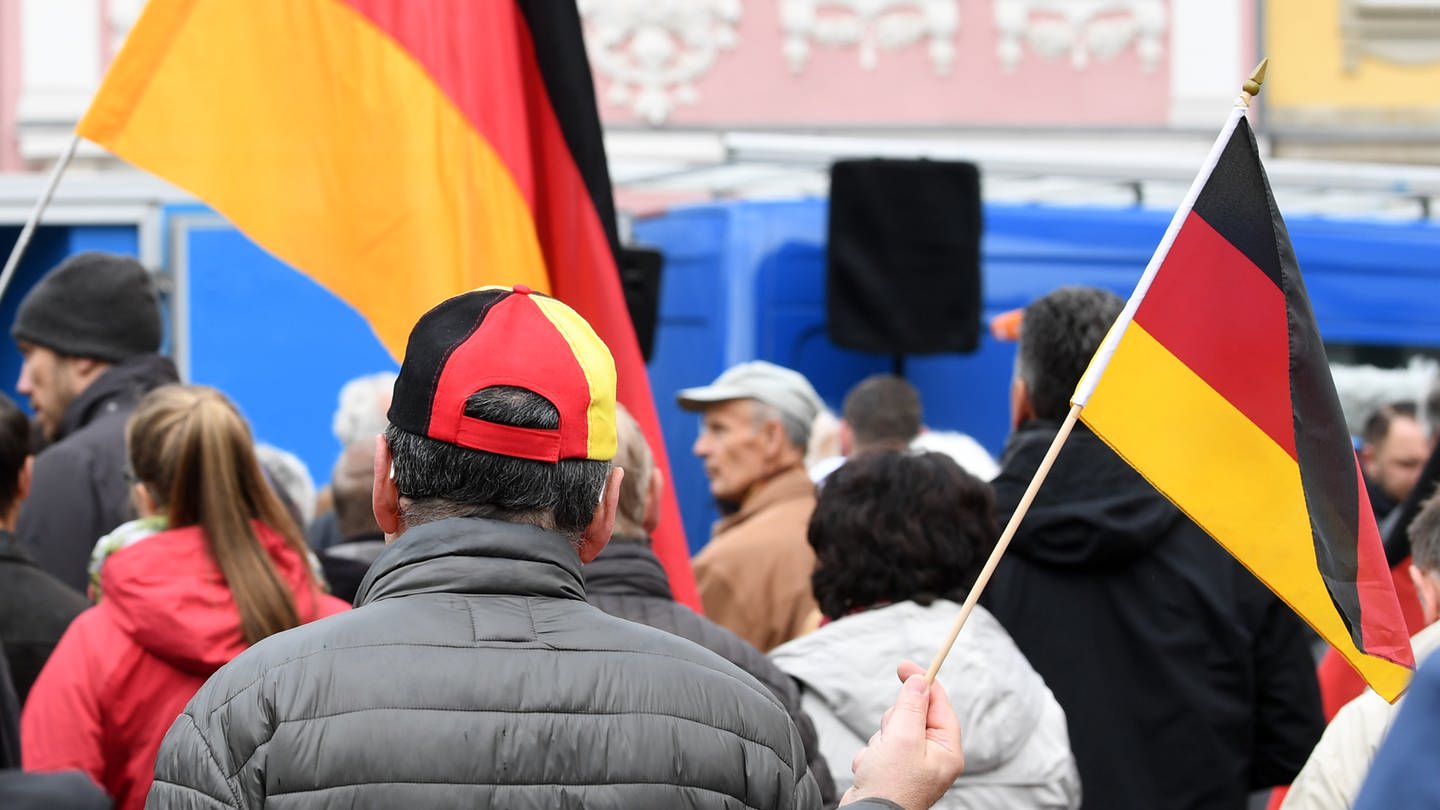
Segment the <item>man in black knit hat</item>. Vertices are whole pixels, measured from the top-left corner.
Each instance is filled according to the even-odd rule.
[[[69,258],[44,277],[22,300],[11,332],[23,356],[17,391],[28,398],[48,445],[36,458],[31,494],[20,512],[17,534],[40,567],[82,593],[85,587],[87,563],[95,541],[132,516],[125,471],[124,426],[140,396],[160,385],[179,381],[173,363],[158,354],[163,332],[157,293],[145,269],[131,257],[89,251]]]

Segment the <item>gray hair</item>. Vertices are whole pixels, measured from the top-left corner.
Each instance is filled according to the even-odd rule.
[[[332,424],[333,431],[342,448],[360,440],[373,443],[375,436],[385,431],[388,424],[387,414],[397,376],[395,372],[382,372],[351,379],[340,389],[337,407]]]
[[[807,451],[812,426],[774,406],[757,399],[752,399],[752,424],[757,430],[767,422],[773,420],[780,423],[788,443],[803,454]]]
[[[574,458],[550,463],[473,450],[410,433],[390,424],[385,433],[394,464],[395,484],[402,498],[402,516],[408,527],[452,517],[481,517],[526,524],[559,532],[577,541],[596,513],[612,463]],[[475,393],[466,400],[465,416],[522,428],[555,429],[559,424],[559,412],[547,399],[524,389],[498,385]]]
[[[273,487],[282,492],[285,498],[297,510],[302,530],[314,519],[316,508],[316,487],[306,464],[296,455],[280,448],[264,443],[256,443],[255,448],[256,458],[261,468]]]
[[[1038,418],[1056,421],[1063,419],[1069,409],[1069,400],[1105,335],[1124,307],[1125,301],[1109,291],[1091,287],[1070,286],[1059,288],[1028,305],[1023,313],[1015,375],[1026,384],[1032,408]]]

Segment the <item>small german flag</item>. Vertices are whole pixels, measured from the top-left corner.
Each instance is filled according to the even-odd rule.
[[[113,64],[77,132],[124,159],[193,192],[276,257],[314,278],[361,313],[393,356],[401,357],[411,327],[432,305],[463,292],[488,285],[523,285],[565,301],[589,322],[615,355],[620,399],[640,422],[662,468],[669,470],[647,376],[620,285],[613,200],[578,11],[568,0],[150,0]],[[678,600],[699,607],[674,495],[668,492],[654,542]]]
[[[1276,207],[1242,106],[1235,112],[1130,301],[1091,364],[1072,401],[1081,406],[1080,419],[1334,645],[1378,693],[1392,701],[1405,689],[1414,660],[1379,536],[1287,230]]]

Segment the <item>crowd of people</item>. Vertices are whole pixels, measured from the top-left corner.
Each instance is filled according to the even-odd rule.
[[[936,652],[1067,412],[1069,396],[1123,302],[1104,290],[1064,287],[1026,306],[1019,329],[1009,439],[998,461],[966,435],[927,430],[919,392],[901,377],[879,374],[855,385],[836,419],[804,375],[762,360],[743,363],[675,395],[701,424],[693,449],[723,515],[693,565],[703,612],[678,604],[651,541],[667,481],[635,419],[615,401],[616,371],[607,348],[573,309],[527,289],[482,288],[439,303],[415,324],[400,370],[347,384],[334,425],[341,450],[320,493],[284,454],[259,448],[238,408],[219,390],[181,383],[161,351],[162,319],[150,276],[132,258],[89,252],[66,260],[25,296],[11,331],[24,359],[18,387],[35,419],[0,395],[0,766],[0,806],[159,808],[349,807],[1148,808],[1249,808],[1273,787],[1284,808],[1401,807],[1435,793],[1404,759],[1435,750],[1436,666],[1422,667],[1413,698],[1396,712],[1328,656],[1316,668],[1315,638],[1288,608],[1083,426],[1076,427],[934,683],[919,665]],[[1370,419],[1358,448],[1418,657],[1440,647],[1440,497],[1430,495],[1440,474],[1424,412],[1393,402]]]

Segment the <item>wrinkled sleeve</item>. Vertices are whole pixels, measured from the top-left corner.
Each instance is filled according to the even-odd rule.
[[[1282,810],[1347,810],[1354,802],[1390,717],[1391,707],[1373,692],[1366,692],[1340,709],[1326,729],[1306,764],[1292,784],[1281,806]]]
[[[1434,767],[1440,748],[1440,671],[1440,654],[1432,654],[1416,673],[1404,702],[1396,713],[1394,723],[1381,745],[1354,806],[1354,810],[1416,810],[1440,806],[1440,775]]]
[[[148,810],[215,810],[219,808],[242,808],[238,790],[229,781],[212,745],[190,714],[186,712],[179,715],[165,736],[157,759],[153,784],[145,805]]]
[[[1318,685],[1305,627],[1292,611],[1254,580],[1249,578],[1264,607],[1259,630],[1254,640],[1255,682],[1255,737],[1249,781],[1252,790],[1287,784],[1298,774],[1324,731],[1324,722]]]
[[[33,469],[30,496],[22,504],[16,528],[17,536],[39,566],[77,591],[84,593],[91,548],[100,536],[113,527],[106,527],[97,506],[101,502],[98,466],[88,453],[62,443],[51,447],[37,457]]]
[[[23,711],[21,725],[22,758],[26,771],[81,770],[97,783],[103,784],[105,765],[102,744],[101,696],[99,692],[104,676],[98,650],[105,649],[90,631],[99,619],[94,609],[79,616],[65,632],[32,688]]]
[[[731,631],[764,653],[775,645],[766,619],[756,613],[755,599],[745,599],[733,580],[732,574],[725,566],[717,564],[706,565],[696,564],[695,571],[697,588],[705,614],[709,619]]]
[[[796,778],[793,805],[798,810],[821,810],[825,805],[814,776],[808,767],[806,753],[800,738],[799,733],[791,722],[791,745]]]

